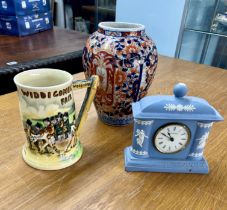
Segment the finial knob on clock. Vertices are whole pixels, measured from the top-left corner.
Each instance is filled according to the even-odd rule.
[[[182,83],[179,83],[175,85],[173,91],[173,92],[176,98],[177,97],[178,98],[183,97],[187,94],[188,90],[188,86],[187,88],[186,84]]]

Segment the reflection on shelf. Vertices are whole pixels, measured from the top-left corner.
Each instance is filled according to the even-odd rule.
[[[222,14],[218,13],[215,18],[214,20],[221,24],[225,26],[227,26],[227,12],[224,13],[226,14]]]
[[[186,19],[185,27],[188,28],[192,28],[196,30],[206,31],[210,31],[210,27],[212,23],[212,21],[216,6],[215,5],[216,0],[208,0],[204,1],[200,0],[190,0],[188,11]]]

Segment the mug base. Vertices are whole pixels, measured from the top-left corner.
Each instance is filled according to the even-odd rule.
[[[70,151],[63,155],[49,154],[50,155],[44,154],[40,154],[31,150],[26,144],[23,146],[22,153],[23,160],[30,166],[37,169],[44,170],[56,170],[65,168],[70,166],[77,162],[81,157],[83,152],[83,148],[79,140],[77,140],[77,143],[75,147],[70,150]]]

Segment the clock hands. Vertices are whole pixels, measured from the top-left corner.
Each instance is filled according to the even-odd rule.
[[[169,134],[171,133],[167,132],[168,133],[168,137],[165,133],[160,133],[164,136],[167,137],[170,141],[174,141],[174,138]]]
[[[172,138],[172,137],[168,131],[167,133],[170,138]]]
[[[168,138],[171,138],[165,134],[166,133],[161,133],[162,135]]]
[[[169,134],[171,133],[167,132],[170,138],[170,141],[174,141],[174,138]]]

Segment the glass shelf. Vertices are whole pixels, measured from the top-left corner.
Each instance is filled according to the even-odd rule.
[[[195,62],[202,63],[210,65],[227,69],[227,0],[187,0],[184,20],[183,27],[178,43],[178,47],[176,53],[176,57]]]
[[[201,0],[190,0],[188,11],[185,23],[185,28],[190,28],[196,30],[205,31],[209,32],[211,27],[214,14],[216,6],[216,0],[205,0],[207,1]]]
[[[218,32],[218,30],[215,32],[206,32],[201,30],[197,30],[188,28],[185,28],[185,31],[188,31],[197,33],[208,34],[216,36],[225,37],[227,38],[227,33],[225,34]]]

